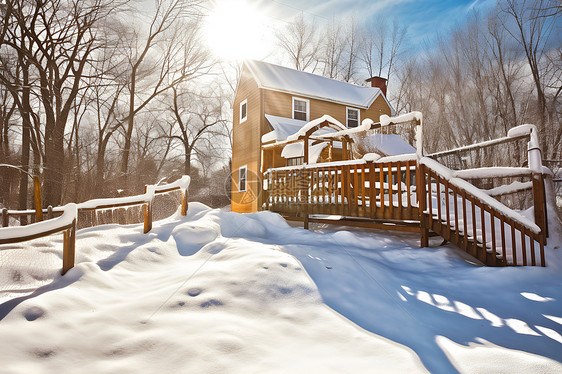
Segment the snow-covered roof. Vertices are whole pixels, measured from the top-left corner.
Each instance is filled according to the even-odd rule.
[[[304,157],[304,142],[295,143],[287,144],[283,149],[281,156],[285,158],[289,158]],[[316,163],[321,153],[326,146],[329,144],[324,142],[317,144],[309,146],[309,157],[308,164]],[[310,145],[313,141],[308,141]]]
[[[345,126],[338,121],[329,116],[323,116],[318,119],[309,122],[295,119],[265,114],[266,119],[270,124],[273,130],[271,132],[267,133],[262,136],[262,143],[267,143],[271,141],[282,141],[287,140],[290,136],[296,140],[299,136],[318,124],[327,120],[337,127],[343,127],[345,130]],[[333,128],[324,127],[315,132],[315,135],[325,135],[334,132]]]
[[[327,121],[335,128],[339,131],[345,130],[348,128],[334,118],[326,114],[322,116],[307,123],[296,132],[288,136],[286,140],[297,140],[300,136],[304,136],[309,130],[322,123]],[[320,129],[316,132],[318,135],[322,134],[321,130],[329,128],[327,127]]]
[[[271,115],[265,114],[266,118],[270,124],[273,130],[272,132],[264,134],[261,141],[265,143],[274,140],[285,140],[288,136],[293,134],[297,132],[305,125],[306,125],[307,121]]]
[[[258,87],[291,94],[328,101],[336,103],[365,109],[369,108],[378,96],[382,94],[381,89],[374,87],[365,87],[324,77],[317,75],[288,68],[261,61],[251,60],[246,60],[245,63],[249,69],[257,83]]]
[[[416,153],[416,149],[409,144],[403,139],[399,135],[391,134],[374,134],[363,138],[362,141],[369,149],[383,156],[391,156],[403,154],[409,154]]]

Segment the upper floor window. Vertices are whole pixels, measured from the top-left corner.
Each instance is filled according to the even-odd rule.
[[[292,101],[293,119],[308,121],[309,121],[309,110],[310,104],[309,100],[297,98],[293,97]]]
[[[360,113],[358,109],[346,107],[346,123],[348,128],[357,127],[358,127],[360,120]]]
[[[246,99],[240,103],[240,121],[238,122],[242,123],[242,122],[246,121],[247,117],[247,99]]]

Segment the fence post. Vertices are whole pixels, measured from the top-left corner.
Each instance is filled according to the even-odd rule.
[[[76,231],[76,219],[74,219],[71,228],[63,232],[64,237],[63,242],[63,264],[62,275],[63,275],[74,266],[75,258],[75,253]]]
[[[427,227],[427,222],[424,213],[426,209],[427,202],[425,178],[425,166],[418,161],[417,160],[416,181],[416,192],[418,200],[418,205],[420,225],[420,247],[429,247],[429,231]]]
[[[148,233],[152,228],[152,205],[154,196],[155,188],[154,186],[150,186],[150,190],[152,193],[152,195],[147,203],[143,206],[144,208],[144,233]],[[145,185],[145,194],[149,192],[149,186]]]
[[[2,227],[8,227],[9,225],[9,221],[8,210],[7,208],[3,208],[2,211]]]
[[[47,209],[47,217],[48,219],[52,219],[53,217],[53,208],[50,204]]]
[[[188,205],[188,189],[184,189],[186,190],[181,190],[181,214],[182,216],[186,216],[187,215]]]

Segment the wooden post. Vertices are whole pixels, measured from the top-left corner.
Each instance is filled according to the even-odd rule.
[[[40,178],[37,176],[33,176],[34,186],[34,194],[35,210],[36,212],[35,217],[35,221],[38,222],[42,221],[43,219],[42,203],[41,198],[41,185]]]
[[[305,135],[304,140],[303,146],[304,152],[304,159],[303,163],[306,165],[310,164],[309,163],[309,146],[308,135]]]
[[[186,189],[181,191],[181,214],[182,216],[186,216],[187,215],[188,205],[188,189]]]
[[[152,228],[152,203],[150,200],[149,202],[144,205],[143,204],[144,212],[144,233],[148,233]],[[147,187],[145,184],[145,194],[147,191]]]
[[[9,225],[9,221],[8,210],[7,208],[3,208],[2,211],[2,227],[8,227]]]
[[[304,229],[309,229],[308,203],[310,182],[308,176],[308,170],[299,170],[299,179],[301,186],[301,201],[303,201],[302,210],[303,215],[304,219],[303,223]]]
[[[50,204],[47,209],[47,217],[48,219],[52,219],[53,217],[53,208]]]
[[[543,244],[546,244],[547,230],[547,221],[545,204],[546,200],[545,198],[544,179],[543,175],[538,173],[533,173],[532,178],[532,189],[534,204],[534,215],[535,223],[541,230],[541,235],[543,240]]]
[[[63,275],[74,266],[75,258],[75,244],[76,238],[75,234],[76,228],[76,219],[74,219],[71,228],[63,232],[64,237],[63,242],[63,262],[62,275]]]
[[[429,247],[429,231],[427,227],[426,217],[425,217],[424,213],[426,209],[426,202],[427,198],[426,194],[425,171],[425,166],[418,162],[417,166],[416,175],[416,191],[417,195],[420,225],[420,247]],[[431,199],[431,195],[429,198]]]
[[[143,205],[144,211],[144,233],[148,233],[151,230],[152,226],[152,207],[150,203],[146,203],[148,204]]]

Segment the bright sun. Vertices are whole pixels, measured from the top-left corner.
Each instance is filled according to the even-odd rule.
[[[213,52],[221,58],[235,60],[247,58],[261,59],[266,56],[271,45],[271,30],[268,26],[265,14],[244,0],[217,0],[211,13],[207,18],[205,28],[205,33],[207,41]]]

